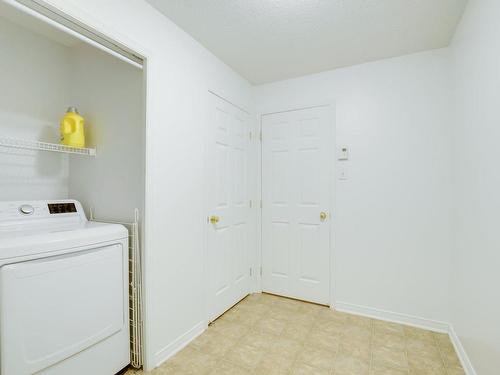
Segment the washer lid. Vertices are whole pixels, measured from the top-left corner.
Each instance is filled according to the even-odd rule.
[[[86,222],[74,225],[48,225],[44,227],[31,228],[23,230],[0,231],[0,260],[16,258],[55,252],[63,250],[77,249],[83,246],[96,245],[105,242],[124,239],[128,237],[128,231],[124,226],[117,224],[111,224],[85,221]]]

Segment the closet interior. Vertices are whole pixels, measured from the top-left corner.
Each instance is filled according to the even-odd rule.
[[[0,191],[1,201],[75,198],[82,203],[89,217],[91,209],[94,216],[100,220],[133,221],[136,207],[142,217],[144,209],[145,142],[144,79],[141,67],[119,58],[79,38],[2,2],[0,9],[0,74],[3,88],[0,92]],[[85,120],[86,145],[83,149],[60,146],[59,124],[68,107],[75,107]]]

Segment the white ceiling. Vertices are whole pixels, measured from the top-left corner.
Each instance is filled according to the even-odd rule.
[[[264,83],[366,62],[447,46],[461,17],[467,0],[146,0],[154,6],[235,70],[254,84]]]

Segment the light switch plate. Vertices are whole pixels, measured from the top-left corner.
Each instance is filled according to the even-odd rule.
[[[349,180],[348,179],[348,173],[346,169],[340,169],[338,173],[338,180],[343,181]]]

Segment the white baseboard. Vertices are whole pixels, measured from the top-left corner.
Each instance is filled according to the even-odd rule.
[[[450,323],[449,328],[449,332],[450,338],[455,348],[455,350],[460,360],[466,374],[469,375],[477,375],[477,374],[460,340],[452,325]]]
[[[331,307],[338,311],[372,318],[411,326],[436,332],[449,334],[451,340],[455,348],[456,352],[467,375],[477,375],[467,354],[460,340],[453,327],[450,323],[442,322],[400,313],[394,312],[338,301]]]
[[[204,332],[207,327],[207,324],[204,320],[198,323],[188,331],[179,337],[171,343],[154,354],[154,367],[158,367],[185,347],[198,336]]]
[[[447,323],[428,319],[389,311],[363,306],[338,301],[334,305],[334,309],[339,311],[373,318],[386,321],[393,322],[416,327],[436,332],[449,333],[449,324]]]

